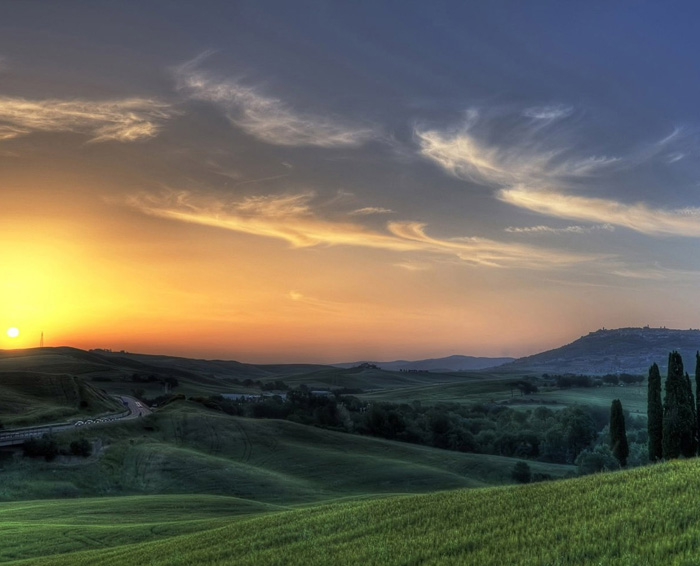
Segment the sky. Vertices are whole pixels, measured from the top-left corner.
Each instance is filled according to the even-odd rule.
[[[700,327],[700,124],[697,11],[693,3],[614,2],[207,1],[29,2],[0,3],[0,348],[38,347],[42,331],[46,344],[262,362],[327,362],[424,358],[449,355],[520,356],[559,346],[600,327],[648,326]],[[13,339],[3,329],[18,328]]]

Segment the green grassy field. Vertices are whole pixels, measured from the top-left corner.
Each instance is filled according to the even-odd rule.
[[[150,496],[88,499],[84,500],[49,500],[0,505],[0,563],[45,554],[57,554],[98,547],[106,548],[217,528],[229,523],[237,515],[278,511],[279,507],[228,497],[198,495],[194,496],[182,495],[178,496]]]
[[[162,565],[290,565],[360,564],[587,565],[696,564],[700,545],[700,522],[697,518],[700,461],[678,461],[633,470],[524,486],[439,492],[425,495],[383,497],[288,509],[241,509],[239,500],[203,498],[199,507],[196,498],[137,498],[1,504],[0,509],[0,559],[28,558],[16,564],[94,565],[115,566],[139,564]],[[30,533],[47,533],[41,545]],[[121,514],[128,519],[111,524]],[[130,508],[137,510],[133,516],[125,512]]]
[[[505,403],[514,408],[531,408],[543,405],[554,409],[574,405],[588,406],[608,409],[613,399],[620,399],[625,409],[636,415],[645,416],[647,405],[647,391],[646,384],[626,386],[574,387],[566,389],[550,388],[541,388],[540,392],[523,396],[510,385],[525,376],[518,374],[510,374],[477,372],[470,374],[460,374],[460,381],[451,383],[425,384],[374,391],[356,395],[361,399],[372,402],[409,403],[417,400],[426,405],[442,403],[454,403],[467,404],[495,402]]]
[[[275,504],[304,503],[338,498],[393,493],[414,493],[442,489],[496,485],[512,482],[510,474],[517,459],[497,456],[456,452],[315,428],[286,421],[237,418],[209,410],[197,404],[180,402],[168,406],[147,418],[59,435],[64,444],[81,435],[101,439],[104,445],[99,453],[86,460],[80,458],[60,459],[51,463],[23,458],[11,458],[2,463],[1,500],[129,494],[160,494],[199,493],[229,495]],[[575,472],[572,466],[529,462],[533,471],[562,477]]]

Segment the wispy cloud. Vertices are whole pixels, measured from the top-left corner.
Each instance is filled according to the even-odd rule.
[[[489,143],[480,138],[474,131],[479,119],[479,113],[472,109],[466,115],[464,122],[456,128],[446,130],[428,129],[416,129],[415,134],[419,142],[421,155],[439,165],[453,176],[480,184],[497,187],[516,183],[539,182],[546,180],[590,176],[619,161],[619,157],[599,156],[581,156],[574,154],[564,146],[550,147],[547,136],[540,130],[535,131],[521,130],[516,137],[503,144]]]
[[[310,112],[303,112],[295,110],[282,100],[265,94],[253,87],[234,79],[220,79],[205,71],[197,68],[202,56],[181,66],[176,71],[180,88],[185,94],[193,99],[214,103],[222,108],[230,122],[251,135],[267,143],[286,146],[314,146],[330,148],[339,147],[358,146],[377,136],[373,128],[352,125],[343,120]]]
[[[523,111],[523,116],[538,120],[555,120],[567,117],[573,113],[573,107],[559,104],[560,105],[552,105],[532,107],[528,108]]]
[[[387,224],[387,232],[377,232],[355,223],[329,221],[319,217],[310,206],[314,193],[246,197],[236,201],[207,198],[187,192],[171,192],[159,195],[143,194],[130,197],[126,203],[144,213],[178,221],[217,227],[223,229],[284,240],[295,247],[344,245],[380,249],[398,252],[419,252],[457,257],[464,262],[480,266],[541,268],[566,265],[596,259],[596,256],[551,250],[521,244],[474,237],[458,238],[438,238],[426,234],[426,224],[418,222],[391,222]]]
[[[505,232],[523,234],[588,234],[601,231],[612,232],[616,229],[610,224],[597,224],[599,225],[587,226],[574,225],[561,228],[557,228],[544,225],[533,226],[529,227],[514,227],[512,226],[505,228]]]
[[[350,212],[351,215],[362,215],[385,214],[393,214],[396,212],[388,208],[378,207],[364,207]]]
[[[555,136],[549,136],[547,129],[520,125],[510,130],[507,135],[497,136],[501,143],[484,141],[493,138],[482,131],[477,135],[480,114],[472,109],[461,126],[450,130],[416,130],[421,154],[436,163],[453,176],[491,187],[499,200],[518,207],[553,217],[602,224],[607,230],[616,225],[650,235],[668,234],[700,237],[700,216],[695,208],[659,209],[640,202],[628,204],[613,200],[576,195],[594,175],[598,178],[608,172],[632,168],[656,158],[672,163],[684,157],[684,152],[668,152],[688,143],[688,134],[681,128],[676,128],[670,134],[623,157],[597,156],[583,156]],[[600,228],[573,227],[554,229],[544,226],[529,228],[506,228],[506,232],[525,233],[586,233]],[[524,114],[533,118],[552,119],[563,109],[543,107],[525,110]]]
[[[669,210],[652,208],[643,203],[625,204],[612,200],[563,194],[553,190],[535,190],[525,187],[516,187],[500,190],[497,194],[499,199],[510,204],[546,215],[562,218],[617,225],[649,235],[666,234],[699,237],[700,233],[700,208],[686,208]]]
[[[682,152],[675,152],[667,155],[665,159],[668,164],[671,164],[679,161],[686,157],[686,154]]]
[[[427,262],[405,261],[392,264],[395,266],[405,270],[414,272],[425,271],[432,269],[432,264]]]
[[[11,97],[0,97],[0,140],[12,138],[37,132],[67,132],[82,133],[90,136],[92,142],[112,141],[129,142],[151,138],[157,135],[163,122],[175,113],[169,104],[151,99],[135,98],[105,101],[44,99],[39,100]]]

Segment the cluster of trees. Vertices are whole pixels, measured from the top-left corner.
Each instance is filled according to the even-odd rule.
[[[571,374],[553,375],[547,374],[543,374],[543,378],[553,382],[558,387],[564,389],[574,387],[599,387],[605,385],[617,385],[621,384],[628,385],[640,385],[644,380],[644,376],[624,373],[618,374],[607,374],[600,377],[595,377],[587,375]]]
[[[499,404],[484,404],[464,405],[453,403],[424,406],[419,402],[408,404],[368,403],[351,396],[336,396],[314,395],[305,387],[289,390],[285,399],[278,396],[253,400],[213,397],[193,399],[208,407],[234,415],[256,418],[275,418],[347,432],[431,446],[451,450],[492,454],[560,463],[574,464],[583,453],[593,449],[609,419],[608,411],[595,408],[567,407],[556,411],[543,407],[522,411]],[[639,443],[639,451],[645,453],[647,438],[642,421],[633,420],[632,442]]]
[[[695,371],[696,393],[699,397],[694,397],[690,377],[684,370],[682,356],[675,351],[669,354],[667,377],[664,386],[665,392],[663,405],[661,399],[661,378],[658,366],[654,363],[649,370],[648,391],[648,440],[649,460],[654,461],[684,457],[695,457],[698,452],[698,440],[700,436],[698,413],[700,402],[700,353],[696,353],[696,367]]]
[[[90,442],[84,438],[72,441],[68,446],[61,446],[54,436],[45,434],[40,437],[27,439],[22,446],[24,455],[33,458],[38,458],[42,457],[47,461],[53,461],[59,454],[86,457],[92,455],[92,446]]]
[[[141,375],[137,373],[133,373],[131,377],[131,381],[135,383],[162,383],[167,385],[172,388],[179,386],[179,382],[176,377],[168,376],[164,377],[153,374],[145,375]]]

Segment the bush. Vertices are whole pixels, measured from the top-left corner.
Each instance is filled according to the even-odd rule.
[[[70,451],[72,455],[85,457],[89,457],[92,453],[92,447],[90,442],[87,439],[83,438],[82,439],[74,441],[70,443]]]
[[[23,452],[25,456],[35,458],[40,457],[44,457],[46,461],[52,461],[59,453],[58,445],[55,439],[52,436],[44,435],[39,438],[30,438],[23,443]]]
[[[514,466],[511,475],[512,479],[520,483],[530,483],[531,479],[532,479],[531,470],[528,464],[524,462],[517,462]]]
[[[599,445],[592,449],[586,449],[578,456],[575,462],[578,468],[580,474],[587,474],[606,471],[616,470],[620,468],[620,464],[613,454],[609,447],[605,445]]]

